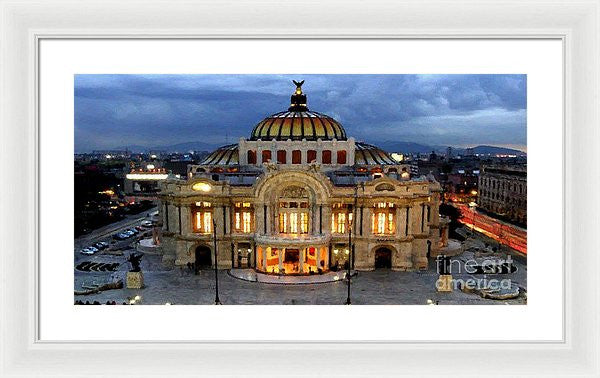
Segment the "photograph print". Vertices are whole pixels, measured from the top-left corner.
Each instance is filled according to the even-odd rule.
[[[519,74],[290,74],[225,74],[77,74],[74,78],[75,114],[74,127],[74,305],[527,305],[527,76]]]

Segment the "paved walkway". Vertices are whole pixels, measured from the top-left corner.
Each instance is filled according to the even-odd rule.
[[[303,284],[314,284],[332,282],[343,280],[346,276],[346,271],[330,272],[321,274],[309,275],[289,276],[259,273],[252,269],[229,269],[229,275],[235,278],[251,282],[255,282],[286,285]]]
[[[513,300],[501,301],[482,298],[478,295],[465,293],[456,290],[450,293],[438,293],[435,288],[437,277],[433,262],[429,270],[422,272],[397,272],[389,270],[379,270],[371,272],[361,272],[352,279],[352,303],[358,305],[425,305],[429,299],[442,305],[451,304],[485,305],[524,304],[527,300],[521,297]],[[126,302],[128,298],[139,294],[142,298],[142,304],[204,304],[209,305],[214,303],[215,285],[213,270],[202,270],[198,276],[184,268],[166,271],[161,268],[160,256],[145,254],[142,265],[146,287],[140,290],[128,289],[109,290],[98,294],[86,296],[75,296],[73,299],[104,302],[114,300],[118,303]],[[304,305],[322,305],[345,304],[347,289],[345,280],[327,283],[295,285],[276,285],[258,282],[250,282],[231,277],[225,269],[218,272],[219,280],[219,295],[223,304],[228,305],[258,304],[287,305],[293,304]],[[83,272],[75,271],[75,289],[79,290],[84,282],[105,282],[114,279],[124,279],[128,265],[124,260],[124,256],[97,256],[98,260],[121,262],[118,272]],[[523,273],[526,270],[521,267],[517,273],[522,285],[527,283]],[[505,279],[513,275],[503,275]]]

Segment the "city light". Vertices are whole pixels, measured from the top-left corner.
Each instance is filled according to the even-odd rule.
[[[154,169],[155,167],[155,165],[153,164],[149,164],[145,167],[149,170]]]
[[[197,191],[207,192],[211,191],[212,188],[210,184],[202,182],[198,183],[197,183],[192,186],[192,190]]]
[[[403,154],[396,153],[392,153],[391,156],[394,160],[398,162],[402,162],[404,159]]]
[[[126,175],[126,178],[130,180],[163,180],[167,179],[168,175],[169,174],[162,174],[140,173],[131,173]]]
[[[112,196],[115,194],[113,190],[108,189],[100,192],[97,193],[102,194],[103,194],[107,195]]]

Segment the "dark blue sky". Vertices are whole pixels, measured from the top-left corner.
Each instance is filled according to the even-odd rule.
[[[308,97],[308,106],[312,110],[328,114],[341,122],[349,135],[366,142],[403,141],[432,145],[471,146],[484,144],[510,147],[526,150],[526,75],[313,75],[301,74],[279,75],[92,75],[75,75],[75,152],[83,152],[95,149],[107,149],[127,145],[157,146],[196,141],[217,144],[236,141],[240,137],[248,137],[255,124],[267,115],[288,109],[290,96],[295,88],[291,80],[306,80],[303,89]]]

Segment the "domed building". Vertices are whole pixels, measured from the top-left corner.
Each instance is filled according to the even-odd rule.
[[[342,124],[329,116],[308,109],[307,96],[301,91],[303,82],[297,82],[288,110],[270,115],[255,125],[248,139],[241,138],[238,143],[224,146],[211,153],[199,165],[189,165],[186,180],[170,178],[161,183],[161,205],[163,262],[170,265],[185,265],[193,262],[198,270],[214,266],[214,244],[218,249],[217,268],[252,268],[259,272],[271,274],[301,275],[341,269],[349,264],[356,270],[372,270],[380,267],[401,270],[427,269],[429,258],[436,256],[447,243],[447,222],[440,221],[439,210],[441,186],[431,177],[411,177],[409,167],[393,159],[389,154],[375,146],[357,141],[347,135]],[[353,242],[349,246],[349,231]]]

